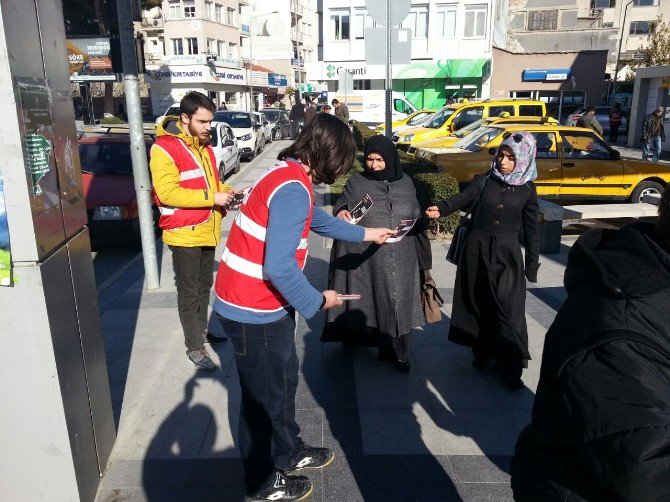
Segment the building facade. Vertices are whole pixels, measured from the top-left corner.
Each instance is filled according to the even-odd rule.
[[[463,0],[447,3],[442,0],[412,0],[409,14],[399,27],[411,30],[411,62],[407,64],[394,64],[392,68],[393,90],[402,93],[418,108],[439,108],[453,98],[488,98],[491,93],[491,51],[494,40],[503,37],[501,29],[494,28],[493,18],[503,18],[505,2],[497,0]],[[318,47],[318,60],[308,66],[308,71],[324,90],[337,91],[340,72],[346,71],[353,74],[354,90],[384,89],[386,72],[385,65],[368,65],[365,60],[366,46],[365,29],[375,27],[375,22],[366,10],[365,0],[322,0],[317,7],[320,24]]]
[[[632,100],[630,124],[627,141],[627,147],[639,147],[644,117],[661,105],[665,108],[664,120],[666,124],[666,140],[662,145],[662,150],[670,150],[670,132],[667,125],[670,121],[670,66],[657,66],[659,67],[639,68],[636,73]]]

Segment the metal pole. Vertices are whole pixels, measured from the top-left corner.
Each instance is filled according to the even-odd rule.
[[[618,69],[620,58],[622,43],[625,30],[625,22],[627,14],[627,10],[630,5],[635,1],[631,0],[625,5],[623,19],[621,23],[621,33],[619,42],[618,47],[617,56],[615,66],[614,79],[613,94],[617,92],[618,73]]]
[[[137,74],[136,50],[132,16],[131,0],[117,0],[117,11],[123,68],[125,97],[129,128],[131,155],[135,188],[137,199],[143,255],[145,274],[145,288],[150,289],[156,289],[160,286],[156,250],[153,218],[151,200],[151,182],[147,163],[146,148],[143,130],[142,115],[140,99],[139,82]]]
[[[387,58],[386,65],[386,77],[385,84],[386,88],[385,95],[386,104],[385,117],[385,133],[387,137],[392,138],[392,96],[391,59],[391,36],[392,32],[390,24],[392,0],[387,0],[386,11],[386,28],[387,32],[386,41],[386,54]]]
[[[253,85],[252,81],[253,77],[252,48],[252,41],[253,33],[252,24],[254,16],[250,16],[249,21],[250,28],[249,45],[249,83],[248,81],[249,87],[249,111],[252,112],[253,110]]]

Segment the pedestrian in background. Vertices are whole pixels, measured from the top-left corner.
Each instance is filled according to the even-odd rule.
[[[289,113],[289,117],[291,124],[291,139],[296,140],[304,124],[305,118],[305,106],[301,101],[297,101],[292,107]]]
[[[538,207],[536,190],[533,180],[538,176],[535,162],[536,146],[534,137],[525,130],[509,135],[499,147],[488,173],[477,175],[464,191],[428,208],[426,213],[429,218],[437,218],[472,206],[471,228],[457,268],[452,315],[449,330],[449,340],[473,348],[473,366],[482,369],[488,366],[490,358],[495,361],[495,368],[510,388],[522,388],[521,374],[530,357],[525,312],[526,286],[524,276],[531,282],[537,282],[539,248]],[[522,228],[525,247],[525,265],[518,238]]]
[[[412,181],[403,171],[397,149],[390,139],[382,135],[374,135],[366,141],[364,151],[364,171],[351,176],[345,185],[341,196],[335,204],[333,214],[346,221],[352,220],[351,210],[368,194],[373,204],[358,224],[365,227],[396,227],[401,220],[418,220],[410,232],[402,240],[382,246],[338,241],[333,244],[330,261],[329,288],[361,294],[361,299],[329,310],[321,339],[325,342],[342,342],[347,346],[359,345],[378,347],[378,360],[391,360],[400,373],[410,372],[409,353],[413,328],[425,324],[420,295],[423,278],[432,266],[431,246],[425,231],[425,223]]]
[[[579,127],[590,128],[602,136],[603,132],[603,128],[602,127],[595,116],[595,107],[589,106],[586,110],[578,120],[575,126]]]
[[[570,250],[564,280],[567,297],[545,337],[543,357],[531,422],[520,435],[512,463],[511,483],[515,500],[520,502],[597,501],[670,501],[670,308],[670,188],[666,187],[661,199],[657,223],[637,221],[620,229],[592,229],[582,234]]]
[[[347,172],[355,159],[356,145],[350,130],[332,115],[320,114],[307,124],[294,143],[279,153],[278,162],[256,181],[238,211],[221,258],[217,276],[215,309],[225,332],[230,336],[234,346],[242,399],[239,421],[239,447],[244,467],[248,500],[292,501],[305,499],[312,490],[312,483],[305,476],[287,476],[303,469],[323,468],[335,458],[330,449],[307,446],[300,437],[300,428],[295,420],[295,398],[298,381],[299,363],[295,345],[296,311],[309,320],[319,311],[343,304],[335,290],[318,291],[310,285],[302,270],[307,257],[307,243],[310,229],[324,236],[353,242],[372,241],[381,244],[394,232],[386,228],[364,228],[328,215],[314,204],[313,183],[332,184],[337,177]]]
[[[609,116],[609,124],[610,130],[609,135],[610,143],[616,143],[618,140],[618,136],[619,128],[621,124],[623,116],[619,103],[615,103],[610,111]]]
[[[332,110],[331,106],[327,104],[324,104],[319,113],[321,113],[330,114]]]
[[[645,116],[643,123],[642,134],[641,138],[642,144],[642,160],[648,160],[648,157],[651,152],[653,162],[658,162],[661,152],[661,145],[665,140],[665,134],[663,120],[664,107],[658,106],[655,111]]]
[[[309,97],[306,98],[305,119],[305,125],[308,123],[315,117],[316,113],[316,109],[312,101]]]
[[[331,103],[335,109],[335,116],[341,120],[346,124],[350,123],[349,122],[349,111],[347,105],[343,103],[340,103],[338,99],[333,99]]]
[[[204,346],[205,340],[213,343],[226,340],[221,337],[217,337],[207,331],[209,298],[213,280],[214,252],[221,239],[221,223],[227,207],[233,199],[233,189],[220,181],[214,153],[209,143],[211,124],[216,106],[205,94],[193,91],[186,94],[180,103],[180,120],[168,116],[157,128],[157,139],[151,150],[150,166],[157,204],[160,211],[159,225],[163,230],[163,242],[168,245],[172,253],[177,292],[178,311],[184,334],[188,358],[199,369],[211,371],[217,368]]]

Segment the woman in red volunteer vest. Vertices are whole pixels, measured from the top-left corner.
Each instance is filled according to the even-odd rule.
[[[242,398],[239,423],[239,445],[245,470],[245,483],[248,500],[300,501],[312,491],[312,484],[307,477],[288,475],[304,469],[324,467],[333,461],[334,455],[329,449],[308,446],[300,439],[300,428],[295,421],[295,399],[299,366],[295,346],[295,312],[309,319],[319,310],[343,304],[336,291],[319,291],[310,285],[302,271],[308,254],[307,243],[310,230],[331,238],[353,242],[372,241],[381,244],[394,232],[385,228],[363,228],[333,217],[314,205],[313,182],[331,184],[351,167],[356,151],[354,139],[347,125],[331,115],[320,114],[307,124],[296,141],[279,154],[277,163],[258,179],[245,198],[235,218],[218,268],[214,308],[225,331],[234,345]]]

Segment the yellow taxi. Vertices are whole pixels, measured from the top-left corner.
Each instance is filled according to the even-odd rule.
[[[437,111],[433,109],[421,109],[409,115],[405,118],[392,122],[392,131],[396,132],[405,128],[410,127],[419,126]],[[385,130],[385,124],[380,124],[375,129],[375,134],[383,134]]]
[[[630,159],[622,159],[619,152],[613,149],[592,129],[548,124],[492,124],[483,127],[463,138],[451,147],[425,148],[417,150],[415,155],[457,179],[461,185],[468,183],[475,174],[486,172],[490,167],[497,149],[504,138],[523,130],[530,132],[536,139],[538,176],[535,182],[538,193],[542,198],[565,200],[574,199],[615,200],[639,202],[644,194],[661,194],[670,179],[670,165]]]
[[[457,103],[446,106],[437,111],[430,119],[419,127],[412,127],[393,134],[392,139],[398,148],[407,152],[412,144],[420,141],[447,136],[452,133],[461,129],[480,119],[499,115],[505,111],[512,116],[537,116],[541,117],[546,115],[546,107],[544,102],[538,100],[522,99],[488,100]]]
[[[559,124],[553,117],[523,116],[511,116],[506,112],[502,112],[500,116],[481,119],[447,136],[421,141],[416,143],[412,143],[408,151],[409,154],[413,154],[419,149],[424,148],[439,148],[452,146],[466,136],[483,126],[494,124]]]

